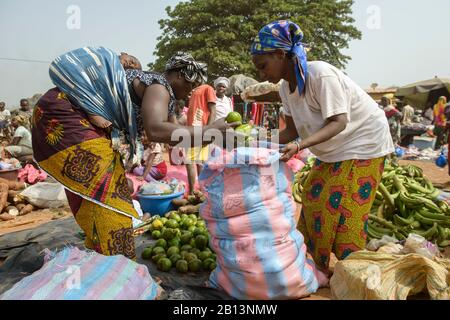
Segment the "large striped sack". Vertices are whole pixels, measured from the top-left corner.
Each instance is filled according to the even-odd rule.
[[[208,160],[200,176],[200,184],[207,200],[201,207],[200,214],[205,221],[210,235],[210,245],[217,255],[217,267],[211,274],[209,281],[210,286],[221,289],[236,299],[298,299],[309,295],[318,289],[318,275],[313,261],[307,258],[303,235],[295,228],[300,217],[291,194],[291,183],[294,174],[285,164],[279,161],[280,155],[278,150],[262,148],[237,148],[230,152],[225,152]]]
[[[0,296],[0,300],[154,300],[158,298],[162,290],[154,281],[148,271],[147,267],[139,264],[121,255],[117,256],[105,256],[92,251],[83,251],[73,247],[68,247],[57,253],[47,251],[42,268],[29,276],[24,278]]]

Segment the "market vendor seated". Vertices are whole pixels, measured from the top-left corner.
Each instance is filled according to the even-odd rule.
[[[141,165],[135,168],[134,168],[133,172],[139,179],[143,179],[149,182],[153,180],[161,180],[166,176],[167,172],[167,166],[165,160],[164,162],[162,145],[158,143],[152,143],[146,143],[147,147],[144,153],[144,159]]]
[[[27,120],[23,116],[19,115],[12,118],[11,125],[15,130],[12,141],[5,149],[12,157],[17,158],[24,158],[33,155],[32,142],[31,137],[31,133],[25,126]]]
[[[10,121],[11,115],[10,111],[6,109],[6,103],[1,101],[0,104],[0,135],[9,138],[10,136]]]

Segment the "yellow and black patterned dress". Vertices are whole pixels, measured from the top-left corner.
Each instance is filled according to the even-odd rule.
[[[73,105],[59,89],[55,88],[50,90],[40,99],[35,108],[32,119],[32,137],[34,157],[41,168],[65,187],[70,206],[77,222],[86,234],[86,246],[106,255],[113,255],[122,254],[130,258],[135,258],[134,241],[132,235],[132,217],[139,217],[133,206],[122,161],[118,152],[113,151],[111,140],[107,132],[93,126],[89,121],[85,112]]]

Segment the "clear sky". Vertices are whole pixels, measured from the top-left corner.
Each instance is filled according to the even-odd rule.
[[[130,0],[124,1],[108,0],[0,0],[0,100],[5,101],[9,108],[17,106],[20,97],[30,97],[36,93],[43,93],[52,86],[48,76],[48,63],[57,56],[72,49],[87,45],[103,45],[119,52],[124,50],[136,56],[145,64],[154,60],[153,54],[160,31],[158,23],[159,19],[166,17],[165,6],[175,6],[179,0]],[[365,88],[375,81],[381,86],[402,85],[436,76],[450,77],[450,44],[447,39],[447,33],[450,28],[450,0],[355,0],[354,13],[356,25],[363,33],[362,40],[352,41],[349,49],[344,52],[352,57],[345,71],[361,86]],[[6,59],[18,59],[33,60],[37,62],[14,61]],[[74,11],[70,5],[77,6]],[[79,8],[79,20],[76,12]]]

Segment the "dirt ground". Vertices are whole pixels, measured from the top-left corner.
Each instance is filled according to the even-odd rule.
[[[34,228],[42,224],[49,222],[53,220],[63,219],[72,216],[69,206],[65,208],[36,210],[24,216],[18,216],[13,220],[0,222],[0,235]]]
[[[72,216],[70,209],[68,207],[64,208],[39,210],[24,216],[20,216],[11,221],[0,221],[0,235],[34,228],[40,225],[54,220],[67,218]],[[421,167],[424,171],[424,175],[428,177],[435,185],[437,187],[450,191],[450,177],[448,174],[448,167],[440,168],[435,165],[434,162],[426,161],[407,161],[401,160],[400,165],[411,164]],[[323,288],[318,290],[318,292],[303,300],[331,300],[331,292],[329,288]],[[333,255],[329,268],[333,269],[336,260]],[[421,296],[419,297],[414,297],[411,299],[427,299],[427,296]],[[0,260],[0,265],[3,263]]]

